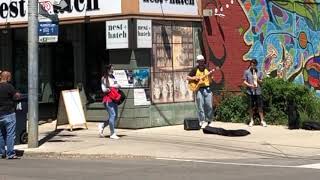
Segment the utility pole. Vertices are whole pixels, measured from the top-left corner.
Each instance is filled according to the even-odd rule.
[[[28,148],[36,148],[39,146],[38,141],[38,121],[39,117],[38,112],[38,0],[28,0]]]

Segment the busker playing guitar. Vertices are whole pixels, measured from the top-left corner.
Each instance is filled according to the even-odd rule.
[[[210,85],[212,81],[212,74],[214,70],[209,71],[207,67],[206,66],[206,62],[203,56],[204,55],[198,55],[196,58],[198,65],[188,74],[187,79],[189,83],[189,89],[195,92],[196,98],[196,102],[198,114],[199,121],[201,128],[203,128],[209,125],[213,119],[212,97],[212,93],[210,87]]]

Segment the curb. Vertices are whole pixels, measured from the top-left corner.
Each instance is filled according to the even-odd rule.
[[[88,160],[88,159],[92,160],[111,159],[153,159],[158,157],[147,156],[141,155],[119,154],[92,154],[66,153],[46,152],[24,152],[23,155],[20,156],[23,158],[32,158],[51,159],[79,159]]]

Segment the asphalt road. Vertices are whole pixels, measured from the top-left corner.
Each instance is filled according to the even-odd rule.
[[[0,180],[70,180],[80,180],[84,179],[95,180],[103,179],[134,180],[185,180],[204,179],[225,180],[229,179],[242,180],[272,179],[279,180],[302,180],[314,180],[320,178],[320,165],[308,165],[313,164],[320,163],[320,160],[292,159],[255,159],[235,162],[231,160],[219,161],[203,161],[180,159],[91,159],[51,159],[29,158],[31,157],[18,160],[8,160],[0,159]],[[301,165],[307,165],[307,167],[301,167]]]

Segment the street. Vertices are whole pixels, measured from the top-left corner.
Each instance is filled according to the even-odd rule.
[[[50,180],[57,179],[62,180],[75,179],[79,180],[86,179],[94,180],[99,179],[117,179],[121,180],[128,179],[133,180],[150,179],[154,180],[201,179],[208,179],[225,180],[230,179],[245,180],[268,179],[312,180],[317,179],[320,175],[320,170],[319,160],[313,159],[293,159],[287,158],[279,159],[262,159],[240,160],[235,161],[229,160],[220,161],[208,160],[166,159],[159,158],[133,159],[134,158],[106,159],[73,159],[69,157],[65,159],[43,159],[39,157],[35,158],[30,158],[26,157],[19,160],[0,160],[0,180],[42,180],[46,179]],[[310,168],[311,165],[302,167],[307,164],[318,164]]]

